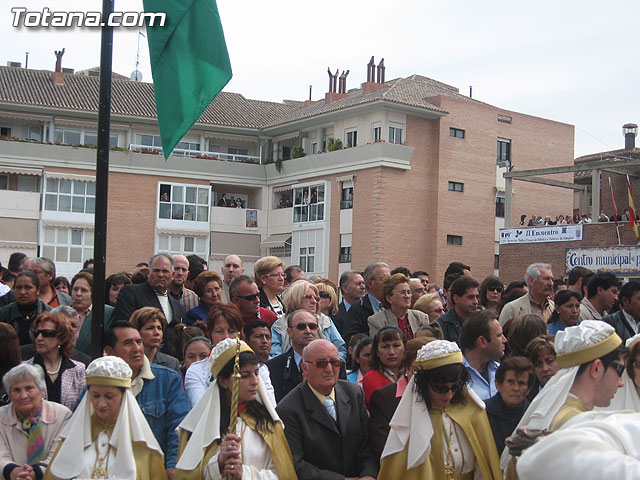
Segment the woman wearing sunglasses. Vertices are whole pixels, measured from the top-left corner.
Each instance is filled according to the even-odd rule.
[[[503,479],[495,444],[483,403],[467,385],[468,373],[463,364],[463,356],[456,344],[445,340],[435,340],[422,347],[417,354],[414,373],[402,397],[390,424],[391,429],[382,456],[378,479],[388,479],[401,478],[410,480],[426,478],[443,479]]]
[[[433,293],[429,293],[420,297],[416,302],[413,308],[422,312],[429,316],[429,322],[432,324],[445,313],[441,299],[439,294],[437,292]]]
[[[46,400],[61,404],[74,411],[79,396],[85,386],[85,366],[80,362],[71,359],[73,334],[69,323],[64,315],[45,312],[36,318],[33,327],[33,341],[36,351],[35,356],[25,362],[31,364],[40,366],[45,373],[44,377],[46,386],[45,395]]]
[[[482,306],[486,309],[500,313],[500,300],[505,287],[502,282],[497,276],[487,276],[480,285],[480,301]]]
[[[347,358],[347,348],[345,343],[330,317],[321,312],[319,291],[317,286],[305,280],[299,280],[290,286],[285,295],[284,300],[284,304],[287,312],[294,312],[300,309],[305,310],[316,316],[319,329],[318,338],[323,338],[328,340],[335,345],[339,353],[340,360],[345,363]],[[271,329],[272,333],[272,346],[270,356],[274,357],[288,351],[291,346],[291,342],[287,332],[287,324],[284,317],[278,319],[273,325]]]
[[[640,412],[640,333],[626,340],[625,346],[629,349],[629,353],[625,361],[625,370],[622,376],[624,382],[624,386],[619,388],[616,393],[609,406],[604,409],[609,411],[632,410],[636,412]]]

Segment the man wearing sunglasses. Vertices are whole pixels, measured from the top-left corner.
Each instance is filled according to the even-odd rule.
[[[517,427],[527,426],[533,429],[557,430],[572,418],[580,413],[589,411],[596,407],[605,407],[609,405],[617,389],[623,385],[624,359],[627,351],[613,327],[601,321],[595,320],[585,320],[579,325],[567,328],[563,331],[558,332],[555,338],[555,346],[558,364],[560,368],[533,400]],[[503,470],[509,466],[511,457],[506,447],[502,454],[501,463]]]
[[[299,479],[355,478],[373,480],[378,474],[377,462],[370,447],[368,436],[369,423],[362,389],[354,383],[338,379],[341,366],[338,351],[332,343],[326,340],[314,340],[304,348],[302,368],[305,380],[288,394],[275,408],[285,426],[285,432],[291,451],[297,475]]]
[[[243,326],[246,326],[250,321],[260,320],[265,322],[270,327],[274,324],[278,317],[274,312],[269,309],[260,306],[259,289],[257,285],[253,279],[247,275],[242,274],[234,277],[229,286],[229,295],[232,303],[238,307],[242,315]]]

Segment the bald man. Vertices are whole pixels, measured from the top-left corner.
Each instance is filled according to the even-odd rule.
[[[228,255],[225,259],[221,270],[223,277],[222,302],[225,303],[230,303],[229,286],[234,278],[240,275],[244,274],[244,270],[242,261],[238,255]]]
[[[357,384],[338,379],[340,368],[340,361],[337,348],[327,340],[318,339],[311,342],[303,350],[302,370],[305,381],[292,390],[278,405],[276,409],[285,426],[285,432],[291,451],[298,478],[307,480],[345,477],[374,480],[378,472],[377,463],[370,448],[368,435],[369,423],[368,415],[365,407],[363,391]]]
[[[183,306],[187,312],[198,305],[199,302],[197,294],[191,290],[185,287],[185,282],[189,275],[189,260],[183,255],[174,255],[172,256],[174,263],[174,276],[169,285],[169,294]]]

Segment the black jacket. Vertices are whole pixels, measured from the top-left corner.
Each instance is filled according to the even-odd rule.
[[[274,389],[275,398],[278,404],[281,400],[302,381],[302,376],[294,359],[294,351],[292,347],[286,352],[281,354],[269,360],[266,364],[269,370],[272,385]]]
[[[529,400],[525,399],[523,403],[520,407],[508,407],[503,401],[499,392],[485,401],[486,411],[499,455],[501,455],[505,445],[505,438],[511,436],[517,425],[527,409],[529,405]]]
[[[612,326],[615,330],[618,335],[622,340],[622,344],[624,345],[627,339],[635,335],[635,332],[628,323],[626,319],[622,310],[619,310],[618,312],[605,316],[601,320]]]
[[[17,302],[11,303],[0,308],[0,322],[4,322],[13,326],[18,334],[20,346],[32,343],[32,328],[33,320],[44,311],[49,311],[52,309],[41,300],[38,298],[35,315],[31,318],[27,320],[18,307]]]
[[[463,321],[456,313],[452,305],[450,310],[439,318],[438,317],[437,322],[441,325],[444,335],[444,339],[452,342],[459,343],[459,338],[462,325]]]
[[[374,314],[374,312],[368,294],[362,300],[361,305],[353,305],[346,314],[344,320],[343,332],[344,332],[343,337],[348,346],[351,336],[357,333],[363,333],[369,336],[369,331],[368,318]]]

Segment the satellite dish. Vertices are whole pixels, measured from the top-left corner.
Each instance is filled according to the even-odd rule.
[[[130,77],[132,81],[141,81],[142,79],[142,74],[140,71],[136,70],[135,70],[131,73]]]

